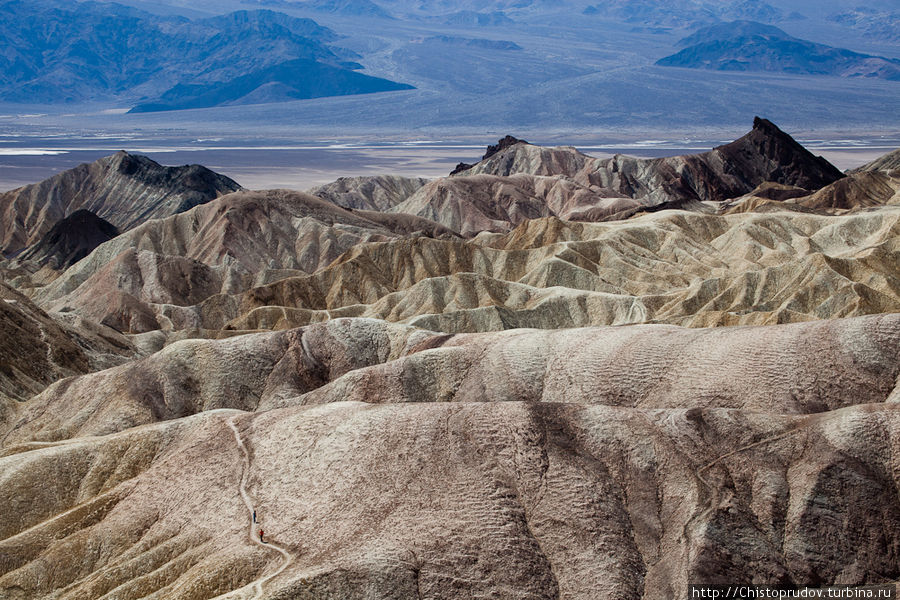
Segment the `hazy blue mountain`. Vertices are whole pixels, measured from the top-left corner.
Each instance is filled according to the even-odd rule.
[[[484,13],[499,12],[516,13],[522,15],[543,13],[547,11],[555,11],[571,8],[572,0],[379,0],[380,4],[390,9],[396,14],[400,13],[413,14],[421,16],[447,16],[460,12],[473,12]]]
[[[862,6],[854,9],[830,15],[829,21],[854,28],[873,38],[894,42],[900,41],[900,10],[888,11],[882,11],[869,7]]]
[[[441,36],[433,36],[425,39],[426,42],[437,42],[455,46],[459,46],[498,51],[522,50],[522,47],[514,42],[501,40],[492,40],[477,38],[468,38],[456,36],[449,36],[443,35]]]
[[[745,21],[712,25],[702,29],[680,42],[689,46],[672,55],[660,59],[656,64],[661,66],[694,68],[727,71],[759,71],[816,75],[830,75],[844,77],[869,77],[896,81],[900,80],[900,60],[868,55],[792,37],[777,27]]]
[[[381,7],[370,0],[244,0],[241,4],[263,6],[281,9],[305,10],[322,13],[327,13],[348,16],[356,16],[386,18],[394,18]]]
[[[803,18],[799,13],[786,14],[783,10],[761,0],[734,0],[722,2],[710,2],[694,0],[673,0],[665,2],[654,0],[604,0],[590,5],[583,10],[583,14],[600,16],[647,25],[664,25],[676,27],[684,27],[695,23],[714,22],[720,20],[749,19],[757,21],[776,22],[791,18]]]
[[[29,102],[62,102],[92,99],[118,93],[144,83],[158,72],[160,66],[153,56],[187,51],[189,44],[186,40],[167,48],[162,30],[182,31],[187,20],[161,17],[150,20],[147,14],[137,10],[115,5],[99,5],[92,3],[72,3],[66,4],[37,1],[11,1],[0,4],[0,37],[3,41],[0,56],[0,98],[10,101]]]
[[[157,101],[140,104],[132,109],[133,113],[200,108],[238,104],[258,104],[294,100],[411,89],[411,86],[369,76],[350,70],[308,60],[296,60],[286,62],[239,77],[232,80],[202,85],[178,85],[164,93]]]
[[[0,3],[0,101],[48,103],[117,99],[156,107],[214,106],[221,102],[239,103],[242,97],[251,96],[259,102],[268,97],[278,100],[352,94],[401,89],[411,87],[357,73],[357,54],[329,45],[340,36],[312,20],[266,10],[242,11],[192,21],[181,17],[163,17],[113,3],[29,1],[16,0]],[[253,94],[260,86],[268,89]]]
[[[744,38],[751,38],[755,36],[766,37],[777,39],[786,39],[791,38],[784,31],[775,26],[753,21],[743,20],[719,23],[701,28],[691,35],[680,39],[676,44],[680,47],[688,47],[713,41]]]
[[[742,127],[748,114],[763,114],[798,130],[837,124],[878,125],[895,132],[900,105],[897,83],[883,79],[895,65],[877,57],[900,58],[900,44],[867,33],[881,15],[897,11],[896,0],[867,0],[874,13],[855,8],[862,0],[415,0],[272,0],[271,8],[282,13],[250,11],[220,18],[255,6],[239,0],[115,0],[161,16],[103,4],[100,11],[70,0],[0,1],[0,29],[9,43],[0,42],[0,100],[34,103],[68,100],[72,105],[58,108],[14,106],[5,111],[13,116],[47,112],[46,127],[115,127],[124,132],[151,125],[198,131],[203,139],[213,130],[281,137],[313,129],[325,139],[340,131],[392,131],[427,136],[501,134],[511,130],[537,140],[546,132],[597,132],[678,127],[693,131],[697,125]],[[701,28],[738,20],[775,25],[802,44],[804,40],[874,57],[860,62],[824,52],[825,65],[857,65],[841,74],[876,75],[850,78],[807,75],[817,63],[790,65],[779,73],[671,68],[654,64],[681,49],[676,43]],[[315,88],[322,93],[347,93],[374,83],[317,66],[317,82],[304,82],[290,61],[302,61],[374,75],[416,87],[402,93],[353,95],[271,104],[250,103],[307,98]],[[203,106],[222,103],[201,111],[90,116],[105,108]],[[0,121],[0,133],[31,127],[36,119],[14,116]],[[774,51],[763,43],[765,68],[783,69],[783,48]],[[22,25],[9,16],[27,9],[41,15]],[[90,18],[54,17],[50,8],[59,13],[97,13]],[[516,45],[523,50],[497,51],[496,40]],[[43,28],[53,32],[40,46],[33,40]],[[374,17],[369,2],[395,18]],[[829,20],[830,15],[855,14],[854,19]],[[761,67],[736,60],[730,68]],[[711,42],[700,38],[688,46]]]

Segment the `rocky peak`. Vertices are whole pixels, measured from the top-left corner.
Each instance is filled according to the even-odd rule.
[[[133,175],[144,169],[164,168],[150,158],[131,154],[126,151],[122,150],[104,159],[100,159],[108,161],[109,166],[118,172],[127,175]]]
[[[482,160],[485,160],[505,149],[513,146],[517,144],[528,144],[528,142],[514,137],[510,135],[506,135],[505,137],[499,140],[497,144],[488,146],[486,153],[483,155]]]
[[[184,211],[241,188],[237,183],[200,165],[162,166],[149,158],[121,151],[91,163],[85,163],[41,182],[0,194],[0,252],[7,256],[13,256],[38,242],[58,222],[79,209],[86,209],[111,222],[121,231],[126,231],[150,219],[163,218]]]
[[[460,173],[468,170],[474,167],[475,165],[471,163],[460,162],[456,166],[451,172],[450,176],[456,175]]]
[[[721,156],[729,171],[756,184],[766,181],[771,181],[812,190],[817,190],[843,177],[843,173],[820,156],[815,156],[790,136],[766,119],[755,117],[752,131],[732,143],[714,149]]]
[[[488,146],[481,160],[484,161],[492,157],[502,151],[518,144],[528,144],[528,142],[514,137],[515,136],[508,135],[500,139],[497,144]],[[472,169],[478,163],[471,163],[459,162],[450,174],[450,176],[456,175]]]

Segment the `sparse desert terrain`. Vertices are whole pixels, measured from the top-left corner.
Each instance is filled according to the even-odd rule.
[[[900,578],[900,160],[896,151],[851,172],[841,172],[759,117],[744,137],[703,153],[658,159],[594,158],[569,147],[540,147],[507,136],[480,160],[432,181],[394,176],[349,177],[307,191],[252,190],[200,166],[166,167],[124,152],[0,196],[0,597],[12,600],[51,599],[639,599],[686,598],[689,583],[895,584]]]

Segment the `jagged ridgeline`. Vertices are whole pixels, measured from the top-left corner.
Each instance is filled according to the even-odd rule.
[[[688,584],[753,581],[787,585],[878,584],[900,580],[899,440],[900,436],[900,172],[896,152],[845,174],[760,117],[747,136],[700,154],[656,159],[594,158],[569,147],[539,147],[508,135],[481,158],[433,181],[392,176],[348,177],[309,191],[251,190],[200,166],[168,167],[123,152],[0,196],[3,252],[0,292],[0,514],[15,516],[0,523],[0,598],[525,598],[686,598]]]
[[[3,214],[27,214],[27,219],[10,218],[4,236],[14,283],[47,311],[78,315],[128,333],[162,332],[167,336],[191,330],[236,331],[294,327],[338,317],[373,317],[452,332],[659,322],[693,326],[776,323],[887,312],[898,305],[890,248],[895,230],[896,178],[877,164],[846,176],[762,118],[744,138],[702,154],[649,160],[622,156],[596,160],[571,148],[545,148],[506,137],[473,167],[433,181],[386,176],[342,179],[305,193],[286,191],[237,191],[237,184],[198,167],[165,168],[123,153],[0,197]],[[50,261],[53,218],[78,207],[92,208],[123,231],[65,270],[37,269]],[[24,210],[42,191],[51,199],[42,210]],[[141,165],[142,171],[123,173],[124,164]],[[860,255],[855,247],[880,248]],[[142,214],[162,217],[140,223]]]

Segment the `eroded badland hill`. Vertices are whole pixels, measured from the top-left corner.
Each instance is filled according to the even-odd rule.
[[[896,153],[844,174],[762,118],[746,136],[701,154],[660,159],[594,158],[568,147],[544,148],[506,137],[480,161],[434,181],[387,176],[345,178],[305,193],[286,190],[251,191],[200,166],[169,168],[124,152],[0,196],[4,260],[0,264],[0,582],[0,597],[13,599],[402,598],[684,598],[689,583],[880,584],[900,580],[900,181]]]

